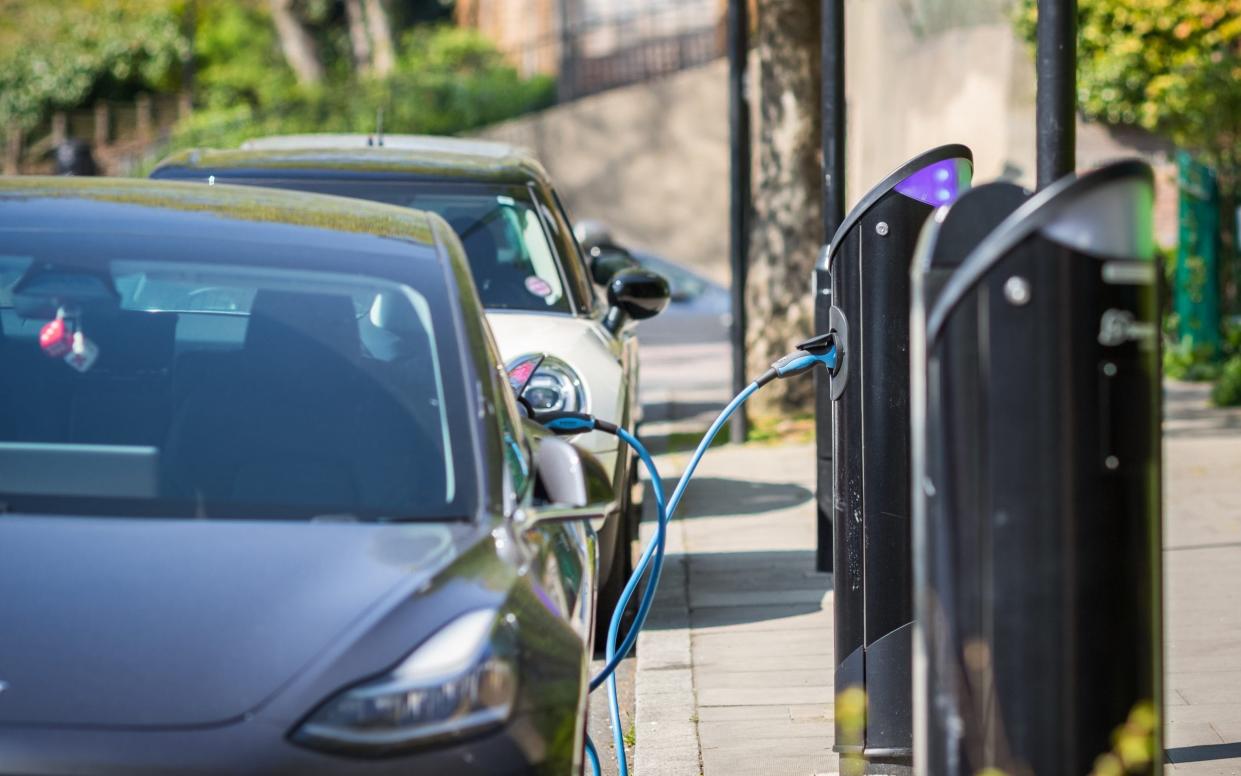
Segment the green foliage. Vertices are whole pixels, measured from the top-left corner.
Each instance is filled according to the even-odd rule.
[[[522,78],[487,40],[474,31],[444,26],[415,26],[400,42],[397,70],[386,80],[336,75],[317,88],[298,88],[279,54],[271,27],[224,14],[210,38],[224,53],[244,45],[250,58],[275,57],[260,67],[242,67],[225,58],[217,69],[215,56],[200,43],[203,60],[200,101],[206,106],[177,127],[172,140],[173,150],[196,146],[232,147],[249,138],[272,134],[306,132],[374,132],[381,109],[385,132],[447,134],[478,127],[550,105],[555,100],[555,82],[546,77]]]
[[[1190,338],[1185,337],[1166,347],[1163,354],[1163,368],[1166,375],[1175,379],[1197,382],[1214,380],[1220,375],[1220,367],[1215,355],[1210,347],[1194,344]]]
[[[1202,382],[1228,379],[1228,371],[1238,367],[1229,366],[1241,358],[1241,320],[1233,319],[1224,322],[1219,352],[1213,352],[1209,346],[1195,345],[1191,338],[1185,337],[1166,346],[1163,355],[1164,372],[1168,377],[1194,382]],[[1169,331],[1175,331],[1175,321]],[[1169,330],[1165,324],[1165,331]]]
[[[486,38],[472,30],[418,23],[399,37],[397,70],[383,81],[355,73],[339,3],[334,0],[305,0],[298,8],[316,35],[328,78],[316,87],[299,87],[284,57],[264,0],[33,0],[0,0],[0,129],[11,122],[28,129],[41,123],[52,110],[81,106],[101,97],[126,100],[138,91],[178,90],[189,56],[193,57],[195,112],[173,130],[172,150],[195,145],[229,147],[251,137],[277,133],[374,131],[381,110],[385,131],[441,134],[459,132],[547,106],[555,100],[554,82],[546,77],[522,78]],[[402,6],[393,17],[399,20],[442,18],[449,6],[441,0],[424,0]]]
[[[51,109],[75,107],[96,96],[125,96],[139,89],[163,90],[174,88],[189,47],[181,28],[181,12],[175,3],[156,0],[91,0],[84,2],[10,2],[0,2],[0,106],[0,127],[13,124],[26,129],[36,125]]]
[[[253,105],[278,102],[288,96],[295,88],[295,80],[281,54],[273,26],[264,6],[254,2],[214,2],[199,4],[194,39],[194,54],[196,62],[195,83],[199,103],[207,109],[226,109],[240,104]]]
[[[1241,355],[1237,355],[1225,362],[1218,380],[1213,388],[1211,396],[1213,403],[1219,406],[1236,406],[1241,405]]]
[[[1181,147],[1192,150],[1227,176],[1235,176],[1241,164],[1241,0],[1079,0],[1078,101],[1083,114],[1107,123],[1139,125],[1167,137]],[[1032,43],[1035,39],[1036,0],[1022,0],[1017,21],[1019,32]]]

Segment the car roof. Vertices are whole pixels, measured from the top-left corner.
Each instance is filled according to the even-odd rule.
[[[445,153],[502,158],[522,153],[520,149],[512,145],[493,141],[445,136],[401,134],[393,135],[307,133],[303,134],[275,135],[247,140],[240,145],[241,150],[285,150],[334,148],[341,149],[379,147],[421,152]]]
[[[314,171],[318,178],[325,174],[343,177],[368,176],[473,181],[521,185],[533,181],[547,185],[548,177],[540,163],[527,150],[497,142],[436,136],[341,134],[307,134],[266,137],[248,141],[239,149],[232,150],[203,148],[184,151],[163,160],[152,173],[152,177],[180,177],[191,171],[236,177],[270,177],[276,170],[295,178],[307,171]]]
[[[224,234],[233,239],[263,239],[278,232],[280,240],[331,243],[377,254],[394,253],[409,261],[413,256],[434,257],[446,262],[432,226],[443,219],[423,211],[316,194],[260,188],[132,179],[56,177],[0,177],[0,228],[45,228],[68,227],[114,232],[174,234],[191,239],[198,236],[208,239]],[[431,250],[409,251],[411,243]]]

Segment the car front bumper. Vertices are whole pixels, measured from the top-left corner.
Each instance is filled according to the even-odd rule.
[[[285,730],[254,719],[217,727],[182,730],[101,730],[0,726],[0,774],[30,776],[146,776],[159,773],[168,776],[206,776],[210,774],[278,774],[388,776],[416,774],[451,774],[463,776],[519,775],[534,773],[576,773],[577,752],[555,751],[529,718],[518,716],[500,731],[467,741],[393,757],[361,759],[323,753],[297,746],[287,739]]]

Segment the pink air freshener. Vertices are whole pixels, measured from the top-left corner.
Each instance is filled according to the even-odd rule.
[[[71,350],[72,344],[72,336],[62,315],[58,313],[55,319],[43,325],[39,334],[39,344],[45,354],[52,358],[58,358],[63,356]]]

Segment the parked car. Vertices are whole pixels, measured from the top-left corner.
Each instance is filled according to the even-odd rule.
[[[645,344],[729,344],[732,319],[731,298],[728,289],[680,264],[650,252],[629,248],[618,241],[606,225],[596,220],[583,220],[574,224],[574,233],[594,272],[602,276],[599,282],[605,283],[610,275],[623,268],[643,268],[654,272],[667,279],[670,290],[670,304],[664,313],[656,318],[640,322],[635,330]]]
[[[297,135],[250,140],[240,151],[192,150],[167,158],[152,173],[153,178],[264,186],[339,195],[429,210],[443,216],[463,240],[479,292],[507,368],[520,375],[535,369],[524,397],[539,411],[586,411],[633,432],[639,420],[637,342],[628,323],[660,312],[669,297],[664,279],[650,272],[632,271],[606,277],[607,304],[600,301],[564,210],[542,166],[527,153],[505,144],[440,137],[343,135]],[[621,511],[595,525],[601,545],[598,626],[603,633],[632,567],[631,543],[637,534],[636,459],[613,435],[593,431],[575,442],[599,458],[611,473]]]
[[[597,551],[590,521],[615,508],[608,474],[590,454],[540,432],[521,416],[488,331],[460,241],[441,217],[407,209],[266,189],[134,181],[0,178],[0,735],[0,773],[578,774],[582,765]]]

